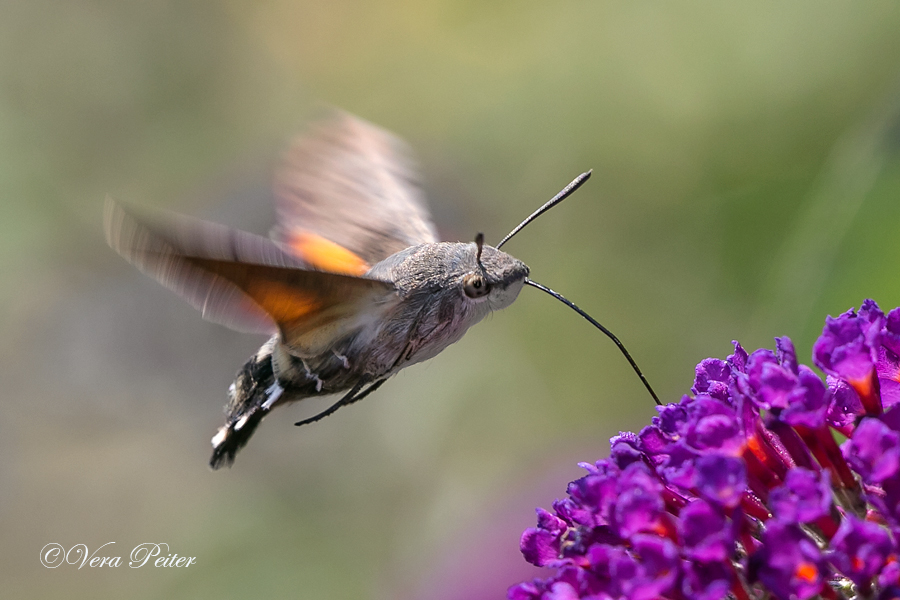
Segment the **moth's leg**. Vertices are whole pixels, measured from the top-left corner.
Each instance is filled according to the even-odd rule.
[[[323,384],[323,380],[319,378],[317,374],[312,372],[307,364],[305,360],[301,359],[300,360],[306,372],[307,379],[316,380],[316,391],[318,392],[322,390]]]
[[[281,396],[285,391],[276,378],[272,385],[265,390],[266,400],[261,406],[261,408],[268,411],[272,406]]]
[[[393,364],[390,371],[395,371],[402,362],[410,360],[413,353],[418,347],[416,342],[417,338],[417,333],[422,323],[423,319],[427,309],[423,308],[417,314],[409,330],[409,334],[406,342]]]
[[[316,422],[333,413],[343,406],[349,405],[362,399],[382,385],[386,379],[382,379],[373,383],[366,389],[361,391],[368,381],[362,380],[359,382],[342,398],[326,410],[314,416],[295,423],[296,427]]]
[[[332,349],[332,352],[336,358],[342,362],[344,368],[348,370],[350,369],[350,363],[347,356],[343,355]]]
[[[342,400],[341,406],[349,405],[363,399],[368,395],[378,389],[387,379],[380,379],[372,384],[365,390],[357,396],[350,398],[345,401]]]
[[[424,307],[417,315],[412,325],[409,330],[409,335],[407,341],[402,350],[395,360],[391,368],[391,371],[397,370],[403,362],[407,362],[411,360],[413,355],[422,347],[428,344],[431,339],[432,339],[449,326],[450,318],[440,318],[438,322],[427,332],[423,331],[423,324],[427,311]]]

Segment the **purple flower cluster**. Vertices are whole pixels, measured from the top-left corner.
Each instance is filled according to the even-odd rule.
[[[538,525],[522,534],[521,551],[530,563],[556,569],[552,577],[511,586],[508,600],[647,599],[697,600],[769,598],[900,599],[900,408],[892,409],[900,400],[900,307],[885,316],[874,302],[867,299],[857,313],[853,309],[836,318],[829,317],[813,351],[814,363],[827,374],[825,382],[807,366],[798,364],[791,340],[776,337],[776,350],[760,349],[748,355],[738,343],[727,360],[707,359],[698,364],[692,394],[658,409],[660,413],[639,433],[622,433],[611,440],[610,458],[582,466],[588,474],[569,484],[567,498],[553,502],[553,512],[537,509]]]

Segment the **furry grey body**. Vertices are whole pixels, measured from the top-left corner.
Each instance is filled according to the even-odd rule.
[[[488,246],[483,247],[480,266],[476,258],[476,244],[441,242],[414,246],[391,255],[371,268],[366,277],[394,283],[396,296],[373,308],[370,315],[360,315],[359,326],[321,353],[304,355],[282,341],[279,334],[274,335],[242,368],[231,388],[226,423],[213,439],[214,450],[210,463],[213,469],[232,462],[237,451],[245,445],[261,420],[274,407],[312,397],[346,392],[361,382],[372,383],[384,380],[405,367],[431,358],[462,337],[468,329],[492,311],[504,308],[515,300],[529,271],[525,264],[505,253]],[[468,298],[463,289],[465,275],[481,271],[491,291],[481,298]]]

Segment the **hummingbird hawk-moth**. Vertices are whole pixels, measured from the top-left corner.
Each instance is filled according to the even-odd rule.
[[[181,216],[148,216],[108,199],[103,220],[108,244],[135,266],[190,302],[205,318],[237,330],[271,334],[270,338],[240,370],[229,390],[226,421],[213,438],[212,469],[231,464],[266,415],[276,407],[310,397],[344,393],[330,408],[296,425],[314,422],[370,394],[401,369],[434,357],[492,311],[510,306],[526,283],[548,292],[580,311],[564,298],[528,279],[529,267],[498,248],[529,222],[574,191],[591,173],[584,173],[494,247],[484,245],[481,233],[470,243],[439,242],[405,144],[389,133],[350,114],[338,113],[314,126],[292,144],[274,181],[277,221],[268,238]]]

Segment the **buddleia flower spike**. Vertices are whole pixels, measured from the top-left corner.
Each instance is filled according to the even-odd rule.
[[[900,599],[900,381],[900,307],[885,316],[874,301],[866,299],[859,311],[850,310],[836,318],[829,317],[813,351],[813,361],[825,378],[797,360],[790,338],[776,338],[775,350],[759,349],[749,354],[737,343],[727,360],[709,358],[697,365],[693,388],[680,401],[658,407],[658,414],[642,431],[612,437],[609,458],[582,465],[587,475],[569,484],[566,497],[553,503],[552,510],[537,509],[537,526],[523,532],[521,550],[527,562],[556,570],[550,577],[519,584],[508,589],[508,600],[611,599],[647,600],[657,598],[701,600],[734,599]]]

